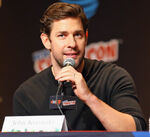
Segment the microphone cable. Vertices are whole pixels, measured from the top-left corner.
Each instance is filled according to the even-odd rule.
[[[60,109],[60,105],[58,103],[58,97],[59,93],[64,93],[62,92],[63,90],[63,82],[59,82],[59,83],[56,94],[56,104],[58,108],[60,113],[62,113],[60,114],[65,116],[61,108]],[[66,118],[64,119],[66,119],[66,123],[69,129],[69,130],[73,130],[72,129],[69,124]]]
[[[56,102],[57,108],[58,108],[60,113],[62,114],[60,115],[64,115],[64,114],[58,102],[58,97],[59,93],[64,93],[62,92],[63,88],[63,82],[58,82],[58,88],[56,94]],[[75,65],[75,60],[72,58],[66,58],[68,59],[64,60],[63,64],[64,68],[66,66],[70,66],[74,67]],[[69,129],[72,130],[72,129],[69,124],[66,118],[66,124],[67,124]],[[62,99],[63,99],[63,98],[62,97]],[[61,101],[62,101],[62,100],[61,99]]]
[[[63,113],[58,102],[58,96],[60,92],[61,94],[63,89],[62,86],[63,88],[63,84],[64,83],[60,82],[59,83],[56,94],[56,104],[62,116],[63,115],[65,114]],[[61,99],[61,101],[62,101],[62,100]]]

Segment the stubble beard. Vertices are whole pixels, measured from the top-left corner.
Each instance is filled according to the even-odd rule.
[[[61,69],[62,68],[64,67],[63,64],[64,60],[63,59],[59,59],[54,56],[53,56],[55,60],[55,61]],[[79,60],[78,63],[77,62],[74,67],[77,71],[78,67],[79,69],[84,59],[84,53],[83,56],[82,56],[77,60]]]

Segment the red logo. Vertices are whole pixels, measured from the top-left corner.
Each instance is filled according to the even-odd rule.
[[[50,101],[51,104],[59,104],[60,105],[62,101],[61,100],[57,100],[57,102],[56,102],[56,100],[52,100]],[[58,103],[57,103],[58,102]]]
[[[116,61],[118,59],[118,55],[119,41],[117,40],[112,40],[108,42],[101,42],[93,43],[86,47],[86,52],[85,57],[92,59],[101,60],[108,62],[111,61]]]

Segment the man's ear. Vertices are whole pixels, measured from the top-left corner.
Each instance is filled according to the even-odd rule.
[[[44,34],[43,32],[40,36],[42,42],[45,48],[49,50],[51,49],[51,44],[49,39],[47,34],[46,36],[45,32]]]

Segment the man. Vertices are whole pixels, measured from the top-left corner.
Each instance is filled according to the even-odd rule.
[[[138,101],[133,80],[125,70],[113,64],[100,61],[85,59],[84,57],[85,51],[85,47],[87,43],[88,21],[82,9],[79,5],[63,3],[55,3],[47,8],[41,20],[41,39],[44,46],[50,50],[50,55],[52,64],[49,68],[34,76],[22,84],[17,90],[14,95],[14,115],[59,115],[61,114],[58,109],[53,110],[49,108],[49,100],[50,96],[55,96],[58,86],[60,82],[68,81],[72,84],[64,84],[63,91],[65,95],[77,96],[77,109],[69,110],[63,110],[69,126],[70,130],[97,130],[120,131],[128,131],[145,130],[146,124],[140,107]],[[75,62],[75,67],[69,66],[63,67],[63,62],[68,58],[72,58]]]

